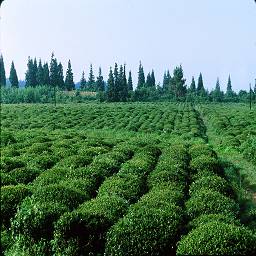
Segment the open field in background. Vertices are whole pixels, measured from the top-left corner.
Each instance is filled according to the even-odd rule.
[[[255,108],[250,112],[245,105],[235,104],[214,104],[204,105],[156,103],[87,103],[83,104],[63,104],[55,106],[48,104],[30,104],[2,105],[1,112],[1,206],[2,220],[1,233],[2,255],[131,255],[238,254],[253,255],[256,251],[255,239],[256,225],[256,207],[253,201],[256,191],[256,119]]]

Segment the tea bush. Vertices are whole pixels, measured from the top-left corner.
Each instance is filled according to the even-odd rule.
[[[233,225],[235,224],[230,224],[219,221],[213,221],[206,224],[202,225],[195,229],[191,231],[188,235],[184,236],[178,244],[177,251],[177,255],[255,255],[256,251],[256,239],[255,235],[249,230],[244,227]]]

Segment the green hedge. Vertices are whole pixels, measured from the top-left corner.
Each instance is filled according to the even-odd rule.
[[[197,217],[201,215],[202,214],[217,214],[219,213],[229,215],[237,215],[239,210],[238,206],[233,199],[227,197],[218,192],[209,190],[208,189],[204,190],[202,189],[195,193],[194,193],[192,197],[186,202],[186,209],[188,216],[192,219]]]
[[[191,231],[188,235],[184,236],[178,244],[177,251],[177,255],[256,255],[256,236],[249,230],[245,228],[230,224],[218,221],[213,221],[199,227]]]
[[[204,144],[195,144],[191,146],[189,150],[189,153],[192,159],[193,159],[200,156],[205,156],[217,158],[217,156],[216,152],[213,151],[208,145]]]
[[[54,222],[58,220],[60,216],[69,210],[66,206],[60,203],[56,202],[43,201],[39,201],[32,196],[25,199],[23,202],[12,223],[12,229],[15,236],[22,235],[26,237],[28,241],[32,238],[33,240],[38,241],[43,238],[50,240],[53,235]]]
[[[16,185],[18,186],[8,185],[10,186],[5,186],[1,187],[1,217],[3,225],[8,227],[10,224],[10,219],[13,218],[16,212],[18,207],[21,203],[27,196],[31,195],[31,191],[30,190],[27,186],[23,185]]]
[[[111,196],[106,195],[98,197],[81,205],[76,211],[64,214],[56,224],[55,229],[53,245],[54,251],[56,255],[89,255],[104,252],[105,236],[107,231],[127,210],[128,206],[128,202],[118,196],[112,195]]]
[[[228,183],[225,179],[216,175],[211,175],[209,176],[204,176],[196,180],[190,185],[189,189],[189,193],[192,197],[194,193],[196,193],[202,189],[208,189],[214,191],[216,191],[228,196],[233,196],[233,192],[232,189]]]
[[[150,207],[138,204],[130,209],[128,214],[113,226],[109,231],[107,235],[107,240],[105,252],[105,255],[146,255],[175,255],[175,246],[178,239],[180,226],[182,219],[182,209],[176,205],[168,203],[168,207],[164,206],[165,207],[154,208],[154,204]]]

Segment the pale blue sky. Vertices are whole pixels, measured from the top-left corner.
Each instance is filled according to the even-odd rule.
[[[171,72],[176,65],[182,64],[187,83],[190,84],[192,76],[198,77],[199,72],[202,72],[205,86],[210,89],[215,86],[217,76],[219,75],[222,89],[226,88],[227,78],[230,73],[234,90],[247,89],[249,82],[254,83],[256,76],[256,3],[252,0],[94,0],[5,0],[1,7],[0,36],[1,34],[0,48],[4,57],[7,75],[9,77],[9,67],[13,59],[20,79],[24,79],[28,56],[41,58],[44,62],[49,59],[53,50],[58,60],[62,62],[66,72],[67,62],[70,58],[76,81],[80,80],[82,70],[85,70],[87,76],[90,63],[94,66],[95,76],[98,72],[98,66],[102,67],[104,77],[106,80],[110,65],[127,63],[127,70],[132,69],[133,78],[136,85],[139,60],[143,63],[145,74],[154,68],[157,81],[162,81],[163,73],[165,69],[169,68]]]

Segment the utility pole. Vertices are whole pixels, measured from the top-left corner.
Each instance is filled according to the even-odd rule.
[[[250,109],[251,111],[252,101],[252,95],[251,82],[249,86],[250,88]]]

